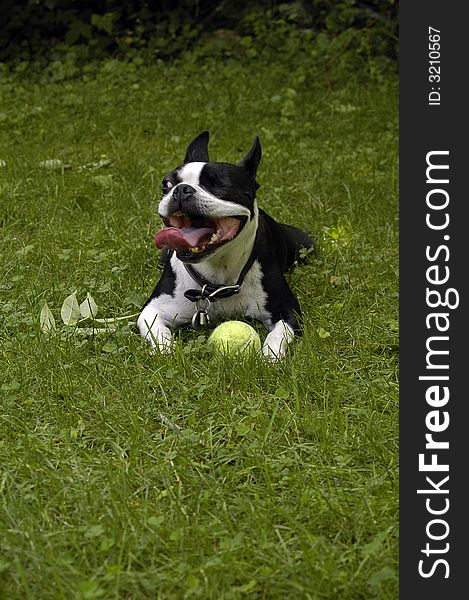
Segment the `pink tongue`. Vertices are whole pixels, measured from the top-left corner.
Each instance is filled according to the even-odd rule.
[[[184,228],[168,227],[156,233],[154,241],[156,246],[160,248],[167,246],[175,250],[180,250],[186,248],[197,247],[201,239],[206,235],[210,233],[214,233],[214,229],[210,228]]]

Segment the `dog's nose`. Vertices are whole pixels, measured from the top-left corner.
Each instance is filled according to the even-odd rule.
[[[175,187],[173,193],[173,197],[180,205],[186,200],[192,196],[196,191],[193,187],[187,184],[180,184]]]

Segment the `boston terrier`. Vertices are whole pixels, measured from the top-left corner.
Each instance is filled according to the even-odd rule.
[[[259,186],[256,180],[257,169],[261,159],[261,146],[258,136],[245,157],[237,165],[221,162],[210,162],[208,151],[209,132],[203,131],[189,144],[183,164],[169,173],[162,181],[162,196],[158,210],[166,227],[156,234],[155,245],[162,250],[161,258],[164,268],[162,275],[139,317],[137,323],[140,333],[157,350],[164,352],[171,349],[172,332],[177,328],[191,323],[195,329],[205,328],[236,316],[262,322],[268,331],[261,352],[268,360],[275,361],[283,358],[290,343],[299,329],[300,307],[284,276],[299,258],[300,249],[311,249],[314,243],[309,235],[289,225],[279,223],[257,206],[256,191]]]

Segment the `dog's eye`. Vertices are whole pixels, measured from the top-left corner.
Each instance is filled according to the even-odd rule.
[[[162,182],[163,191],[164,190],[169,190],[173,185],[169,179],[164,179]]]

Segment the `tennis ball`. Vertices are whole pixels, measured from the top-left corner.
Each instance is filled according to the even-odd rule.
[[[253,327],[246,323],[238,321],[227,321],[217,326],[211,334],[208,340],[209,345],[215,350],[223,354],[232,355],[241,353],[258,352],[261,348],[261,342],[258,334]]]

